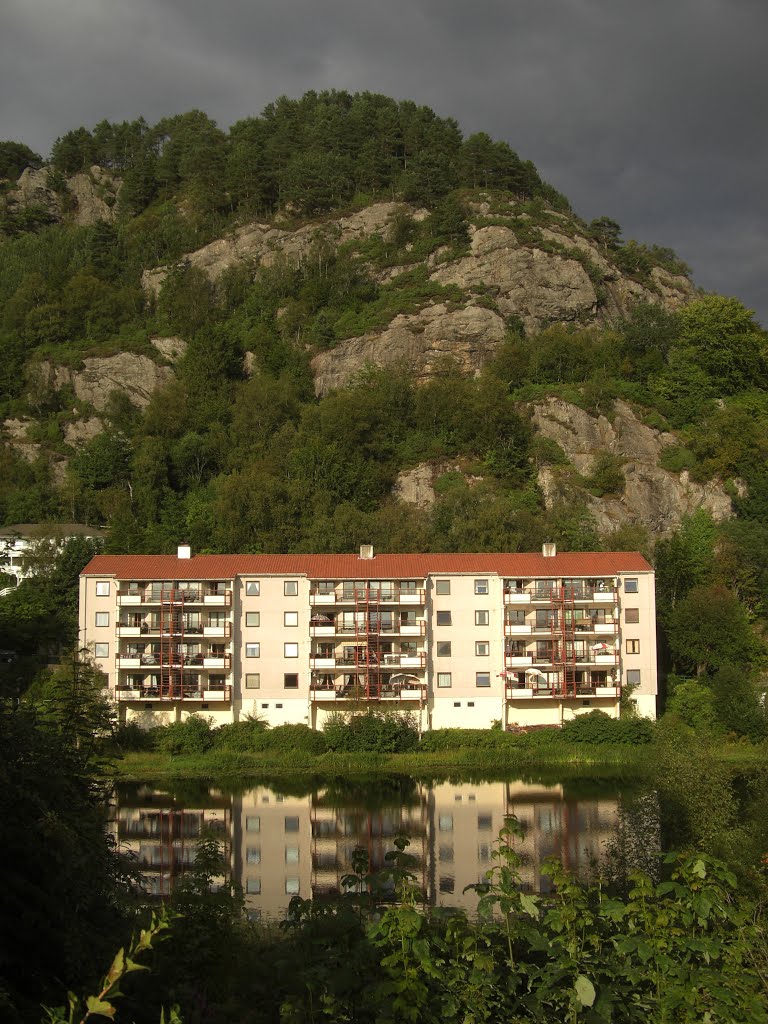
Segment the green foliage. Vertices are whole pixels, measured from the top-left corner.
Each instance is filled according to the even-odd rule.
[[[197,754],[204,753],[212,748],[214,740],[209,719],[195,715],[189,715],[184,721],[171,723],[159,730],[155,740],[156,748],[162,752],[172,755]]]
[[[643,745],[651,742],[654,734],[652,721],[644,718],[614,719],[598,709],[587,714],[580,714],[563,724],[562,737],[564,742],[574,743]]]
[[[22,143],[3,139],[0,143],[0,179],[9,179],[14,182],[27,167],[38,168],[42,165],[42,158]]]
[[[351,753],[363,751],[373,751],[385,753],[404,752],[415,749],[419,740],[417,727],[412,715],[381,708],[369,708],[362,712],[336,712],[329,716],[324,726],[323,734],[328,751]]]
[[[689,594],[677,603],[668,620],[668,636],[673,658],[684,668],[695,668],[700,675],[728,665],[746,666],[762,659],[764,653],[762,645],[751,630],[744,610],[735,594],[723,586],[695,586]]]
[[[601,497],[607,495],[617,495],[623,493],[625,481],[622,471],[623,459],[609,452],[600,452],[595,457],[591,474],[584,480],[588,489],[594,496]]]
[[[666,703],[666,711],[694,730],[702,736],[720,731],[720,724],[717,699],[710,685],[698,679],[684,679],[676,683]]]

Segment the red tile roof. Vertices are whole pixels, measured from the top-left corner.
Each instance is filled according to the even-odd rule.
[[[227,580],[239,575],[266,576],[306,576],[312,579],[334,580],[353,579],[418,579],[437,574],[492,574],[514,578],[555,577],[594,577],[630,572],[652,572],[652,567],[638,552],[574,552],[545,557],[539,553],[482,553],[378,554],[372,559],[361,559],[357,554],[199,555],[189,559],[180,559],[173,555],[96,555],[84,569],[80,575],[112,576],[125,580]]]

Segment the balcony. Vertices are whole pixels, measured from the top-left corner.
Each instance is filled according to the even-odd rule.
[[[504,636],[527,635],[531,635],[533,628],[531,623],[505,623],[504,630]]]
[[[140,625],[135,626],[120,623],[117,625],[116,632],[118,637],[137,637],[142,635],[142,626]]]
[[[315,637],[332,637],[336,635],[337,629],[335,622],[314,622],[310,621],[310,636]]]
[[[531,602],[531,593],[524,590],[509,590],[505,589],[504,594],[504,605],[529,605]]]
[[[124,590],[117,590],[117,602],[118,606],[132,606],[139,605],[143,602],[144,596],[144,591]]]
[[[231,637],[231,633],[232,627],[230,622],[227,622],[218,624],[202,626],[202,636],[212,638],[223,638],[227,639]]]
[[[230,607],[232,602],[232,593],[230,589],[224,591],[208,592],[203,594],[203,603],[207,606],[221,606]]]
[[[117,655],[116,662],[118,669],[136,669],[142,667],[142,665],[147,663],[142,660],[143,656],[137,655]]]
[[[422,620],[418,620],[414,622],[401,622],[399,625],[399,633],[403,636],[426,636],[426,621]]]
[[[314,590],[310,589],[310,605],[316,605],[320,606],[327,605],[334,605],[336,602],[336,594],[335,590]]]
[[[335,656],[327,657],[314,656],[310,658],[310,665],[311,669],[322,670],[334,670],[337,664]]]
[[[217,655],[210,654],[203,657],[203,667],[206,669],[222,669],[228,672],[231,670],[231,654]]]
[[[533,655],[508,655],[505,657],[506,667],[511,668],[521,668],[533,666]]]
[[[140,701],[144,702],[161,701],[196,701],[224,703],[231,701],[231,688],[229,684],[209,689],[188,684],[174,683],[161,687],[146,685],[139,688],[118,688],[115,692],[116,701]]]

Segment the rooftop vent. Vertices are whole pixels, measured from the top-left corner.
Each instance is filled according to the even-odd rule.
[[[545,542],[542,546],[542,553],[543,557],[547,558],[551,558],[556,556],[557,552],[557,548],[555,542]]]
[[[364,544],[360,546],[360,559],[369,560],[374,559],[374,550],[373,545],[369,544]]]
[[[191,547],[192,546],[184,544],[185,545],[179,545],[177,549],[177,555],[178,559],[191,559],[192,556]]]

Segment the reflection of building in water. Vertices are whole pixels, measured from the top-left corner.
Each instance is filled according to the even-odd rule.
[[[131,790],[122,786],[117,809],[117,838],[123,851],[133,854],[144,879],[145,890],[151,895],[165,896],[179,877],[194,864],[198,839],[204,832],[211,831],[223,846],[225,863],[229,863],[231,815],[231,796],[210,791],[204,798],[204,806],[186,807],[170,795],[147,786],[139,786]]]
[[[541,861],[550,855],[559,858],[565,866],[583,877],[600,857],[604,843],[614,834],[617,818],[617,799],[574,800],[566,795],[562,786],[517,782],[417,784],[403,793],[387,793],[372,810],[349,792],[329,787],[300,796],[284,795],[264,785],[230,797],[215,790],[188,808],[172,796],[146,787],[120,787],[117,820],[119,841],[135,853],[151,894],[166,895],[175,880],[194,863],[196,840],[204,828],[216,827],[235,881],[241,884],[250,917],[282,918],[292,897],[324,898],[341,892],[341,877],[351,871],[354,848],[365,848],[372,870],[382,869],[399,833],[411,838],[407,852],[416,858],[416,883],[428,904],[475,910],[477,896],[464,887],[483,881],[485,872],[494,865],[493,848],[507,815],[517,816],[525,835],[513,843],[522,857],[521,884],[526,891],[546,891],[549,882],[540,872]]]

